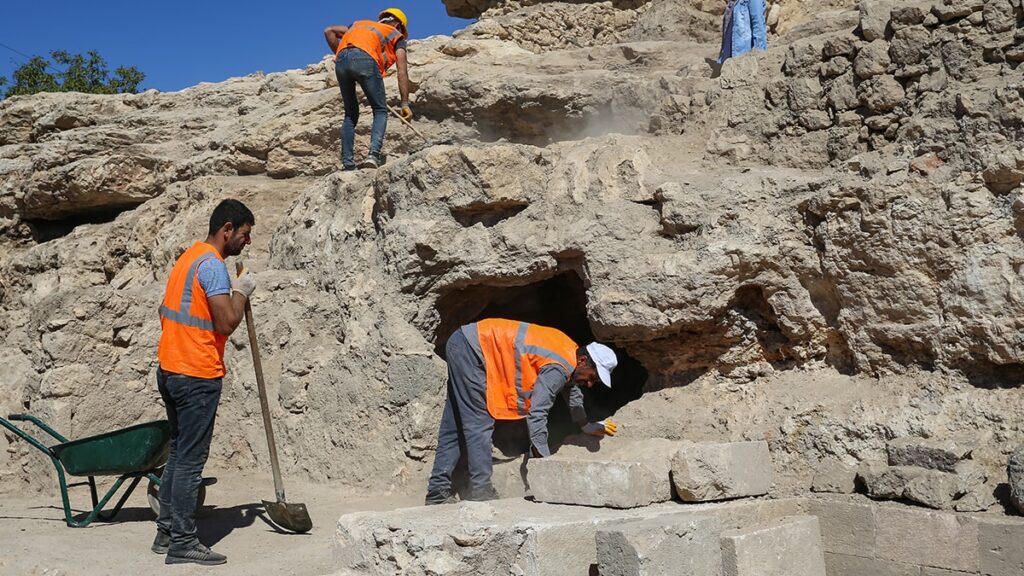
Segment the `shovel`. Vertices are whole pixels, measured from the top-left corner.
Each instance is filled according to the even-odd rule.
[[[268,444],[276,497],[276,502],[262,501],[263,506],[273,522],[279,526],[293,532],[304,533],[312,529],[312,521],[304,504],[286,502],[284,487],[280,471],[262,368],[251,306],[247,300],[245,307],[245,317],[256,376],[262,413]],[[240,275],[245,267],[238,261],[236,271]]]
[[[428,140],[425,135],[412,125],[412,123],[405,119],[398,110],[391,106],[387,105],[388,110],[398,119],[416,134],[423,141],[423,145],[412,152],[414,152],[436,145],[452,144],[452,139],[448,138],[440,140]]]

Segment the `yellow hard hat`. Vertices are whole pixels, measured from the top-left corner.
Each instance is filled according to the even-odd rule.
[[[408,20],[404,12],[397,8],[387,8],[378,14],[378,19],[382,18],[386,15],[391,15],[398,19],[402,26],[404,35],[408,36]]]

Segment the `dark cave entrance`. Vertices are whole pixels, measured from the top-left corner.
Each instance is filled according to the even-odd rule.
[[[442,358],[447,337],[461,325],[493,316],[524,321],[557,328],[582,346],[595,340],[587,315],[587,297],[585,284],[575,271],[567,271],[538,282],[517,286],[494,286],[476,285],[450,292],[438,299],[437,308],[441,321],[436,335],[435,350]],[[604,342],[616,352],[619,364],[612,376],[613,385],[611,389],[598,385],[584,390],[585,404],[589,421],[601,420],[642,395],[649,374],[641,363],[615,344]],[[499,422],[495,429],[494,445],[507,455],[522,453],[529,445],[524,421]],[[549,418],[550,443],[557,446],[566,436],[580,432],[570,417],[567,404],[559,397]]]

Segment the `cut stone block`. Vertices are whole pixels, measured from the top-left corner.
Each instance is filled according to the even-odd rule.
[[[915,437],[902,437],[890,441],[887,447],[889,464],[895,466],[914,466],[946,472],[955,472],[956,465],[970,455],[975,446],[975,442],[969,439],[952,440],[950,439],[940,440]]]
[[[677,576],[720,576],[722,572],[722,556],[720,548],[721,527],[716,517],[687,514],[669,516],[628,522],[611,528],[599,529],[596,534],[596,543],[599,572],[602,576],[658,576],[670,574]]]
[[[855,491],[856,478],[857,472],[855,467],[838,462],[823,462],[816,472],[812,482],[811,491],[825,493],[851,494]]]
[[[723,532],[721,542],[723,561],[723,575],[728,576],[826,576],[818,518],[811,516],[791,516],[750,528]]]
[[[672,481],[680,499],[687,502],[701,502],[767,494],[772,480],[771,459],[767,443],[763,441],[749,442],[687,444],[674,454],[671,461]]]
[[[1001,519],[997,520],[978,520],[978,549],[980,568],[983,574],[991,576],[1019,576],[1024,575],[1024,522],[1020,520]]]
[[[910,564],[970,572],[978,572],[978,525],[976,520],[970,517],[953,513],[917,510],[894,506],[878,506],[875,511],[876,527],[875,555],[879,558]]]
[[[682,443],[663,439],[652,439],[636,442],[606,442],[598,452],[591,452],[584,448],[566,446],[550,458],[530,459],[528,466],[528,479],[532,496],[538,501],[543,502],[618,508],[633,508],[671,499],[670,467],[669,463],[671,454],[680,447]]]
[[[826,573],[830,576],[920,576],[920,566],[904,564],[860,556],[825,552]]]
[[[874,556],[875,534],[874,506],[870,503],[845,502],[835,498],[808,501],[806,508],[808,514],[815,516],[819,519],[823,548],[826,552],[857,556]]]

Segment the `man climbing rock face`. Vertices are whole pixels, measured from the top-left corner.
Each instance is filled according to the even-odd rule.
[[[203,469],[207,460],[225,371],[224,360],[225,343],[244,317],[245,305],[257,286],[252,272],[245,272],[232,281],[223,258],[239,255],[250,242],[250,233],[255,221],[252,212],[238,200],[226,199],[211,214],[206,241],[197,242],[180,256],[171,271],[159,312],[162,330],[158,348],[157,384],[171,427],[171,443],[159,490],[160,513],[157,522],[157,534],[151,548],[153,552],[167,555],[165,564],[194,563],[204,565],[224,564],[227,559],[199,542],[196,531],[195,512]]]
[[[356,166],[353,157],[355,129],[359,116],[359,105],[355,90],[356,83],[360,86],[370,105],[373,116],[369,154],[360,166],[364,168],[376,168],[383,164],[382,149],[388,118],[388,112],[383,78],[391,64],[397,64],[398,82],[401,101],[400,112],[405,121],[413,118],[409,100],[407,53],[407,19],[403,11],[396,8],[389,8],[379,13],[378,21],[362,20],[354,22],[351,26],[328,26],[324,32],[326,40],[335,57],[336,73],[344,105],[345,116],[341,131],[341,157],[344,170],[354,170]]]
[[[446,358],[448,365],[447,397],[439,431],[435,459],[426,497],[426,505],[455,502],[451,476],[464,450],[469,468],[470,488],[468,500],[489,500],[498,497],[492,483],[492,436],[495,420],[527,420],[532,455],[538,457],[550,456],[547,426],[548,415],[558,394],[566,394],[573,419],[586,433],[596,436],[615,435],[618,426],[609,419],[601,422],[588,423],[579,386],[590,388],[598,381],[611,388],[611,371],[618,365],[615,353],[607,346],[594,342],[582,348],[558,329],[506,319],[487,319],[462,326],[453,333],[446,344]]]

